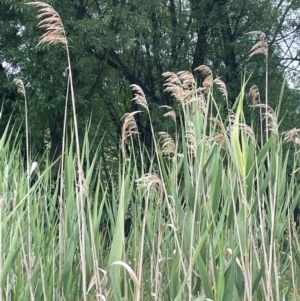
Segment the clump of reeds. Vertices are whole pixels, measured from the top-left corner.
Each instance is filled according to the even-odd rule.
[[[253,108],[265,109],[260,119],[267,119],[259,128],[262,144],[258,144],[256,130],[246,123],[243,108],[245,81],[233,110],[224,116],[220,112],[214,91],[215,86],[221,93],[222,102],[229,102],[225,83],[219,78],[215,78],[211,69],[203,65],[197,68],[203,78],[202,84],[199,88],[191,72],[165,72],[165,91],[178,101],[180,112],[178,117],[172,107],[162,106],[168,111],[162,115],[173,119],[175,126],[174,132],[155,132],[146,96],[140,87],[133,85],[134,101],[142,110],[124,114],[120,145],[121,150],[118,180],[102,181],[102,172],[97,167],[97,153],[90,158],[87,127],[83,143],[79,143],[70,60],[66,35],[59,15],[50,5],[40,2],[28,3],[39,8],[40,27],[46,30],[39,43],[62,43],[67,53],[69,81],[74,123],[70,142],[63,147],[60,180],[51,187],[51,164],[48,162],[36,181],[27,182],[31,174],[29,160],[25,172],[22,168],[18,140],[12,142],[7,130],[0,139],[0,173],[3,182],[0,199],[1,293],[0,298],[24,300],[151,300],[280,300],[288,296],[297,301],[297,292],[294,288],[298,282],[299,264],[297,231],[291,217],[299,198],[296,175],[299,170],[299,129],[294,129],[281,136],[275,112],[259,95],[258,87],[254,86],[249,90]],[[141,158],[148,155],[139,138],[139,131],[135,117],[144,112],[148,115],[155,153],[151,158],[149,170],[142,164],[138,164],[136,154],[137,148]],[[287,165],[290,155],[283,152],[283,143],[293,142],[296,149],[293,170],[289,175]],[[267,56],[267,45],[264,38],[251,49],[250,56],[261,53]],[[24,85],[19,80],[15,82],[25,98],[25,112],[27,107]],[[131,227],[125,237],[124,224],[130,215]],[[89,162],[84,172],[81,163],[84,159]],[[77,148],[73,153],[73,138]],[[58,201],[60,214],[55,211]],[[30,159],[28,146],[27,160]]]

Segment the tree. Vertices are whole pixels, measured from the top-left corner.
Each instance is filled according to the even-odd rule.
[[[207,64],[212,68],[215,76],[220,76],[228,87],[231,106],[240,89],[241,73],[254,69],[251,82],[261,83],[261,95],[263,100],[264,93],[265,65],[263,56],[248,60],[249,49],[258,41],[245,33],[255,30],[265,31],[269,45],[269,62],[271,101],[274,105],[284,76],[283,72],[292,64],[284,62],[297,62],[297,58],[287,43],[288,39],[296,40],[298,32],[296,22],[298,0],[286,2],[282,0],[259,0],[255,1],[239,0],[155,0],[151,1],[123,0],[95,0],[63,1],[54,0],[50,3],[59,13],[65,25],[70,45],[78,113],[82,123],[92,115],[92,133],[96,133],[94,129],[101,119],[105,127],[100,128],[99,137],[107,130],[105,147],[107,151],[118,153],[120,126],[120,120],[124,113],[135,109],[130,100],[132,95],[128,85],[137,84],[145,91],[151,109],[156,108],[162,104],[175,105],[171,96],[163,92],[163,80],[162,73],[166,71],[194,70],[198,65]],[[65,74],[65,55],[60,46],[50,47],[35,47],[42,32],[36,29],[37,22],[32,9],[19,0],[6,0],[1,2],[1,27],[0,40],[1,48],[0,57],[9,67],[5,69],[2,85],[7,86],[14,76],[20,76],[27,84],[29,104],[32,143],[35,150],[43,150],[44,131],[49,128],[52,140],[51,155],[55,158],[60,155],[61,130],[67,81]],[[142,139],[150,144],[149,124],[141,115],[137,120]],[[154,118],[155,124],[159,127],[161,111],[155,110]],[[199,83],[201,85],[201,77],[197,75]]]

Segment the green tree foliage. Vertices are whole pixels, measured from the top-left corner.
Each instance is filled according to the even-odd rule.
[[[298,33],[296,20],[299,1],[259,0],[254,1],[242,0],[156,0],[149,1],[125,0],[91,0],[65,1],[53,0],[49,3],[58,11],[65,25],[70,47],[78,114],[83,124],[92,115],[91,135],[96,135],[96,126],[101,121],[99,137],[106,131],[105,146],[112,153],[118,154],[120,127],[120,120],[124,113],[136,109],[130,100],[132,95],[128,85],[135,84],[141,86],[149,101],[150,107],[158,112],[153,124],[159,125],[162,112],[157,107],[164,104],[174,106],[172,97],[163,91],[163,72],[168,71],[193,70],[204,63],[211,67],[215,76],[220,76],[228,87],[230,106],[234,103],[240,88],[241,76],[245,71],[249,73],[255,70],[248,85],[255,83],[260,87],[265,87],[265,56],[248,59],[249,50],[259,40],[245,33],[256,30],[264,31],[269,45],[270,103],[275,106],[286,68],[295,68],[296,54],[292,49],[291,39],[296,39]],[[38,38],[43,32],[37,28],[36,11],[19,0],[1,0],[0,5],[0,58],[2,65],[0,72],[0,89],[5,108],[12,108],[16,98],[10,83],[13,77],[17,76],[22,78],[27,86],[29,103],[29,114],[32,142],[35,151],[43,151],[44,132],[49,129],[52,142],[51,155],[57,157],[60,153],[61,132],[67,83],[65,51],[59,47],[37,46]],[[287,98],[283,105],[284,114],[292,114],[296,118],[295,112],[289,104],[294,101],[292,107],[298,106],[294,97],[298,97],[298,91],[290,88],[286,92]],[[137,120],[143,142],[149,141],[149,123],[141,118]],[[21,109],[15,109],[15,114],[20,119]],[[196,74],[200,83],[202,78]],[[261,90],[262,99],[265,91]]]

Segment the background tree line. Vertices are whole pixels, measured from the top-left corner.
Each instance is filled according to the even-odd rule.
[[[281,126],[291,128],[297,125],[299,110],[298,70],[299,16],[300,1],[268,0],[155,0],[148,1],[131,0],[54,0],[48,1],[59,13],[65,25],[67,36],[69,40],[77,105],[77,112],[83,130],[87,120],[91,119],[90,135],[99,142],[105,133],[101,154],[104,170],[118,157],[121,128],[121,119],[124,113],[136,109],[131,101],[132,95],[130,84],[138,84],[146,94],[150,108],[156,112],[154,123],[159,129],[163,112],[158,106],[165,105],[176,106],[171,96],[163,92],[164,85],[163,72],[170,71],[193,70],[200,65],[206,64],[211,67],[215,76],[220,76],[225,83],[229,93],[229,106],[232,106],[239,92],[243,74],[249,75],[253,71],[249,84],[257,83],[263,102],[265,91],[265,57],[260,55],[248,61],[249,51],[257,40],[255,36],[244,34],[256,30],[264,32],[267,38],[269,55],[269,103],[275,108],[285,76],[288,76],[281,113],[285,118]],[[51,140],[50,157],[55,158],[60,157],[64,106],[67,82],[65,51],[60,47],[36,46],[42,31],[36,27],[38,22],[32,9],[19,0],[0,0],[0,97],[3,107],[0,131],[3,131],[8,120],[12,118],[16,130],[22,125],[24,117],[23,105],[12,82],[13,78],[21,77],[26,85],[29,102],[29,117],[32,153],[35,155],[42,154],[47,144],[47,139]],[[137,121],[142,140],[151,147],[148,121],[139,116]],[[227,105],[224,99],[223,109],[227,112]],[[200,84],[202,77],[195,73]]]

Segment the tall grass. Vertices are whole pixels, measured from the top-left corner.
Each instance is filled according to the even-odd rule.
[[[165,72],[165,90],[175,98],[180,109],[180,116],[169,106],[162,106],[162,116],[173,119],[175,131],[169,133],[164,131],[155,133],[146,97],[138,86],[133,86],[134,100],[141,110],[125,114],[123,121],[118,176],[104,179],[99,162],[98,150],[92,157],[88,125],[80,143],[76,123],[76,113],[72,114],[74,127],[65,131],[60,173],[55,183],[51,181],[51,163],[31,162],[24,169],[19,140],[9,135],[10,124],[0,139],[0,175],[2,182],[0,196],[1,254],[0,258],[1,280],[0,300],[226,300],[298,300],[299,270],[300,261],[298,231],[293,220],[293,214],[299,201],[297,177],[299,170],[299,153],[283,152],[284,143],[293,143],[297,151],[300,130],[296,129],[280,134],[277,118],[278,112],[261,102],[257,86],[250,88],[251,105],[262,121],[258,129],[246,124],[243,108],[247,105],[246,79],[242,84],[234,108],[224,117],[220,112],[214,95],[218,95],[228,104],[226,85],[206,66],[198,66],[198,70],[203,78],[202,86],[198,86],[191,72]],[[39,2],[33,2],[40,10],[40,17],[56,16],[57,28],[49,20],[42,24],[49,32],[43,39],[56,37],[68,49],[60,18],[53,8]],[[155,153],[151,158],[139,139],[136,114],[148,114]],[[72,110],[76,112],[74,94],[71,92]],[[294,161],[292,170],[287,169],[290,156]],[[151,164],[147,170],[143,160],[148,157]],[[52,30],[59,30],[59,35],[49,35]],[[69,82],[71,86],[71,66],[69,61]]]

